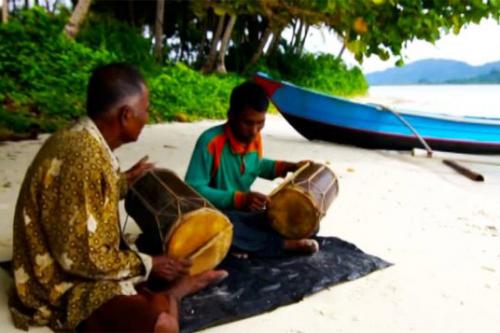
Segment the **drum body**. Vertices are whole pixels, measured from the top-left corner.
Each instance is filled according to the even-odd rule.
[[[338,194],[339,189],[337,177],[326,165],[310,163],[307,167],[303,168],[282,184],[277,191],[270,194],[270,204],[268,210],[268,218],[273,228],[284,237],[290,239],[299,239],[309,237],[319,230],[319,224],[334,199]]]
[[[211,206],[209,202],[202,197],[184,182],[172,171],[164,169],[156,169],[146,173],[134,183],[127,194],[125,202],[125,208],[128,214],[133,217],[143,233],[141,242],[147,244],[148,252],[155,255],[165,253],[174,259],[186,258],[192,260],[191,276],[213,268],[223,260],[227,253],[231,244],[233,231],[232,225],[226,216]]]

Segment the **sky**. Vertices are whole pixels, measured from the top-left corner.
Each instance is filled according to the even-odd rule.
[[[463,28],[457,36],[452,33],[442,36],[434,45],[428,42],[416,40],[409,43],[402,53],[404,55],[405,63],[408,63],[423,59],[432,58],[450,59],[463,61],[471,65],[481,65],[486,63],[500,60],[500,24],[491,19],[484,19],[478,24],[473,24]],[[313,52],[320,52],[331,53],[337,55],[341,49],[341,45],[336,36],[325,29],[311,29],[305,45],[306,50]],[[365,73],[382,70],[393,67],[397,58],[392,58],[387,61],[383,61],[374,56],[364,59],[361,67]],[[359,65],[351,54],[346,50],[343,55],[343,59],[347,64],[354,65]],[[284,33],[291,34],[291,30]]]

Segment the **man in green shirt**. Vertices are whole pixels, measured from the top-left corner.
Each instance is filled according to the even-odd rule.
[[[285,251],[296,251],[306,253],[318,252],[318,244],[314,239],[285,240],[270,227],[265,211],[269,198],[264,194],[252,191],[251,187],[257,177],[272,179],[285,176],[289,172],[297,170],[304,162],[295,163],[271,160],[262,156],[262,141],[260,133],[264,125],[269,102],[264,90],[254,82],[246,82],[232,89],[228,119],[225,124],[213,127],[202,133],[195,146],[186,176],[186,182],[204,196],[215,206],[223,211],[231,220],[234,226],[233,248],[237,251],[260,256],[273,256]]]

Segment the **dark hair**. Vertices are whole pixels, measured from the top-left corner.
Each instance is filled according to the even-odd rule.
[[[105,113],[118,102],[127,97],[142,93],[142,85],[145,85],[145,79],[133,66],[123,63],[112,63],[106,65],[100,66],[94,69],[89,80],[87,91],[87,113],[90,117],[99,116]]]
[[[248,106],[257,111],[262,112],[266,112],[269,104],[269,101],[265,91],[261,86],[251,81],[247,81],[234,88],[232,91],[230,99],[230,107],[228,113],[236,115],[242,112],[246,106]]]

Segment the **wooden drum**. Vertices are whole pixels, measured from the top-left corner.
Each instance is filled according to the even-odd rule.
[[[325,165],[313,163],[308,163],[293,174],[293,176],[286,180],[274,191],[270,195],[270,204],[267,211],[268,217],[273,228],[284,237],[290,239],[298,239],[310,237],[319,230],[319,224],[333,200],[337,196],[339,189],[338,180],[334,173]]]
[[[156,169],[146,173],[133,184],[128,193],[125,202],[125,208],[127,212],[136,222],[142,231],[144,239],[152,254],[158,254],[165,253],[175,259],[186,258],[192,260],[190,274],[195,275],[215,267],[224,259],[232,243],[233,228],[228,218],[216,209],[170,170],[164,169]]]

